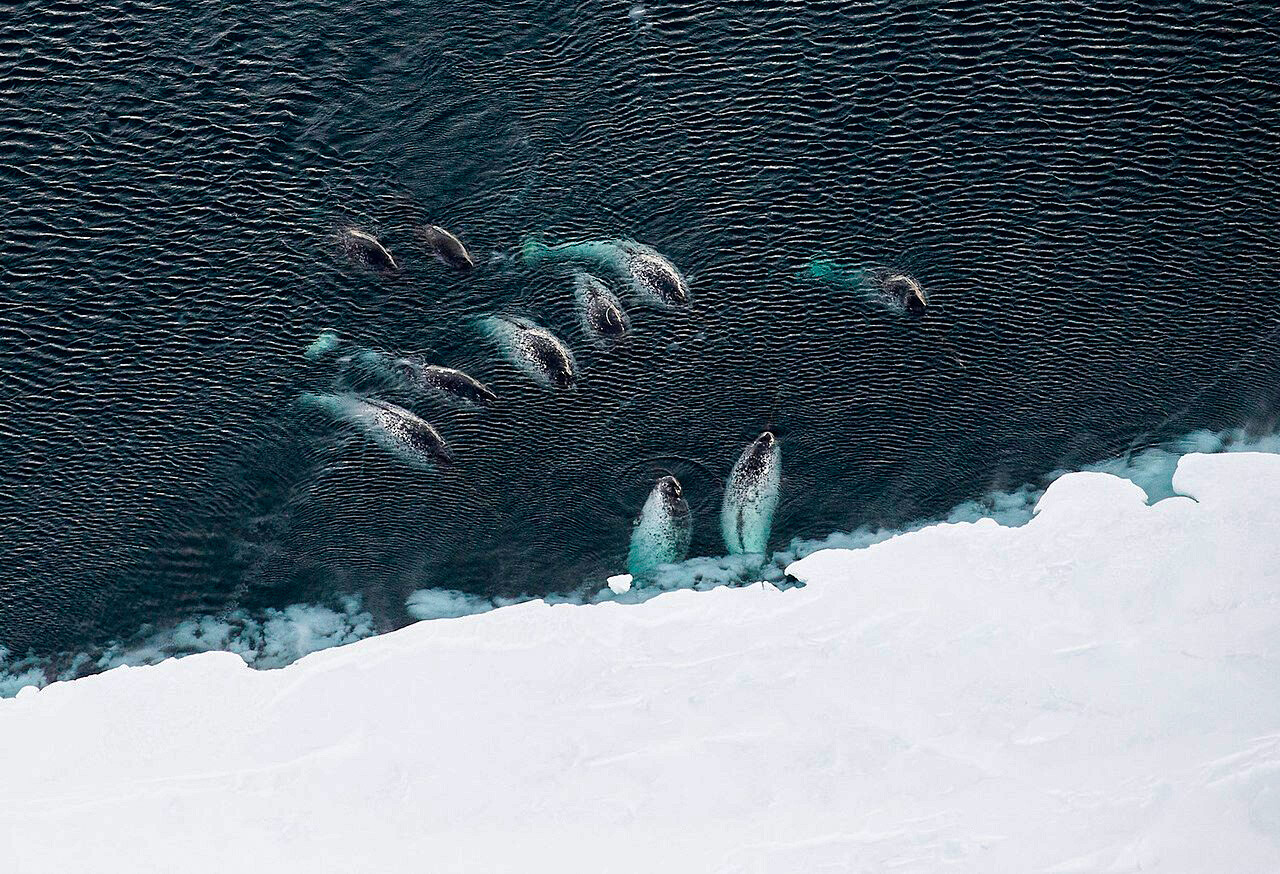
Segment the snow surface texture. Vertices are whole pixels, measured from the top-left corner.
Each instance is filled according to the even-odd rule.
[[[768,586],[675,592],[637,606],[520,604],[486,613],[424,623],[312,655],[278,671],[252,671],[233,653],[208,653],[24,691],[0,707],[0,870],[22,872],[522,872],[1208,872],[1280,872],[1280,506],[1280,456],[1243,453],[1184,457],[1171,484],[1182,495],[1151,504],[1135,484],[1104,473],[1071,473],[1049,487],[1029,524],[1006,528],[991,520],[936,525],[862,549],[818,551],[787,569],[808,584],[781,592]]]

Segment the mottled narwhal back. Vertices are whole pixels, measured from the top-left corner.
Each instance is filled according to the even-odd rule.
[[[418,233],[424,244],[440,262],[460,271],[468,271],[474,268],[474,261],[466,247],[459,238],[447,230],[437,225],[428,224],[420,228]]]
[[[627,270],[634,288],[639,295],[665,307],[681,307],[689,304],[689,291],[685,279],[670,261],[651,247],[628,241],[620,245],[626,255]]]
[[[480,320],[478,324],[482,331],[495,341],[505,356],[514,364],[538,382],[550,388],[567,389],[575,386],[577,375],[575,360],[567,346],[548,330],[522,318],[507,316],[492,316]]]
[[[766,552],[774,513],[778,502],[781,479],[781,443],[771,431],[765,431],[747,446],[735,463],[726,486],[721,515],[721,525],[725,544],[729,554],[762,554]]]
[[[413,358],[399,358],[394,361],[394,365],[401,377],[411,385],[430,392],[448,401],[475,407],[490,407],[497,399],[497,395],[483,383],[461,370],[425,363]]]
[[[691,540],[691,514],[680,483],[674,476],[666,475],[659,479],[651,492],[634,524],[628,557],[627,570],[637,581],[650,577],[659,566],[683,561],[687,557]]]
[[[367,232],[353,228],[346,228],[340,236],[342,246],[348,256],[370,268],[382,272],[393,272],[398,270],[398,266],[389,252],[377,238]]]
[[[923,289],[919,282],[909,275],[902,273],[890,273],[883,278],[882,285],[884,292],[894,301],[907,309],[910,314],[918,316],[924,314],[927,304],[927,300]]]
[[[373,398],[367,398],[363,401],[374,409],[373,420],[388,445],[419,457],[431,459],[440,464],[451,464],[454,460],[453,455],[443,438],[434,427],[410,411],[396,405]]]
[[[407,409],[376,399],[347,394],[332,394],[322,395],[306,394],[303,399],[336,417],[356,425],[383,447],[392,451],[407,460],[420,465],[432,464],[447,465],[453,462],[454,456],[444,439],[434,427]]]
[[[589,335],[605,341],[616,340],[627,332],[630,326],[630,321],[619,300],[602,280],[588,273],[580,272],[575,275],[574,284],[575,297],[578,303],[583,330]]]

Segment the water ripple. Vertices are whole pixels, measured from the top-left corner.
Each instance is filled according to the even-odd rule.
[[[694,553],[719,553],[715,491],[747,439],[772,424],[784,438],[785,480],[775,539],[907,522],[979,495],[1201,427],[1273,423],[1280,362],[1277,223],[1274,17],[1264,9],[1204,3],[1191,12],[1073,4],[767,3],[747,10],[700,3],[507,4],[282,0],[246,13],[207,5],[19,3],[0,24],[0,290],[0,511],[6,560],[0,583],[0,645],[14,652],[70,650],[188,615],[273,607],[356,592],[380,629],[406,622],[405,595],[428,585],[498,595],[573,590],[620,567],[634,513],[660,466],[681,467],[695,512]],[[448,471],[416,471],[296,402],[300,392],[342,388],[342,368],[300,354],[326,328],[355,343],[467,369],[500,394],[494,411],[455,410],[397,389],[383,394],[436,424],[460,458]],[[590,346],[579,333],[567,274],[523,265],[514,254],[527,236],[551,240],[638,238],[668,255],[689,277],[694,303],[682,313],[631,305],[634,333],[611,350]],[[525,311],[572,342],[584,377],[573,394],[548,394],[494,354],[469,325],[494,310]],[[903,269],[927,288],[932,309],[918,322],[882,303],[862,282],[820,282],[807,273],[815,259],[855,271]],[[412,230],[427,220],[459,232],[480,265],[467,276],[444,270],[421,249]],[[405,269],[383,277],[346,260],[335,235],[351,225],[375,232]]]

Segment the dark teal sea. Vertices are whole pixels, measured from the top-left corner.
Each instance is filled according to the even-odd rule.
[[[73,657],[195,617],[262,616],[289,605],[356,603],[373,631],[407,624],[410,593],[441,588],[494,596],[591,593],[624,564],[632,519],[662,469],[681,477],[694,512],[693,555],[723,553],[717,518],[722,482],[745,443],[768,426],[783,439],[784,481],[771,544],[943,515],[957,503],[1205,428],[1273,430],[1280,380],[1279,15],[1271,4],[957,3],[532,3],[275,0],[258,4],[53,1],[5,6],[0,28],[0,651],[54,673],[93,669]],[[302,355],[325,329],[359,347],[415,355],[472,372],[500,395],[493,410],[457,410],[403,389],[376,389],[436,425],[458,458],[447,470],[416,469],[298,401],[300,394],[362,388],[339,362]],[[598,348],[581,335],[568,274],[518,258],[527,238],[554,242],[635,238],[666,254],[689,278],[693,305],[676,313],[628,302],[634,330],[618,347]],[[516,311],[552,328],[574,349],[582,374],[575,392],[549,393],[503,360],[473,327],[476,317]],[[915,319],[849,278],[878,268],[909,272],[925,287],[931,307]],[[448,271],[421,248],[413,229],[428,220],[457,232],[479,262],[471,274]],[[403,268],[390,276],[344,258],[335,235],[350,225],[377,234]],[[841,268],[826,280],[812,276],[814,263]]]

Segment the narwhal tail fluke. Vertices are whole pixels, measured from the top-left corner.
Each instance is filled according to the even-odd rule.
[[[867,271],[861,269],[844,267],[832,261],[821,259],[812,259],[805,272],[808,276],[824,282],[852,287],[862,285],[867,278]]]
[[[568,261],[584,261],[608,264],[616,267],[625,260],[625,250],[615,242],[607,241],[590,241],[549,245],[531,238],[524,241],[521,248],[522,259],[529,265],[552,259]]]
[[[339,394],[319,394],[311,392],[304,392],[298,396],[299,404],[306,408],[318,410],[335,418],[343,418],[351,404],[350,398]]]
[[[324,331],[305,349],[304,356],[311,360],[319,360],[338,350],[342,345],[342,340],[337,334],[331,331]]]
[[[533,238],[530,238],[523,241],[521,248],[521,258],[527,264],[534,264],[538,263],[546,258],[552,250],[552,247]]]

